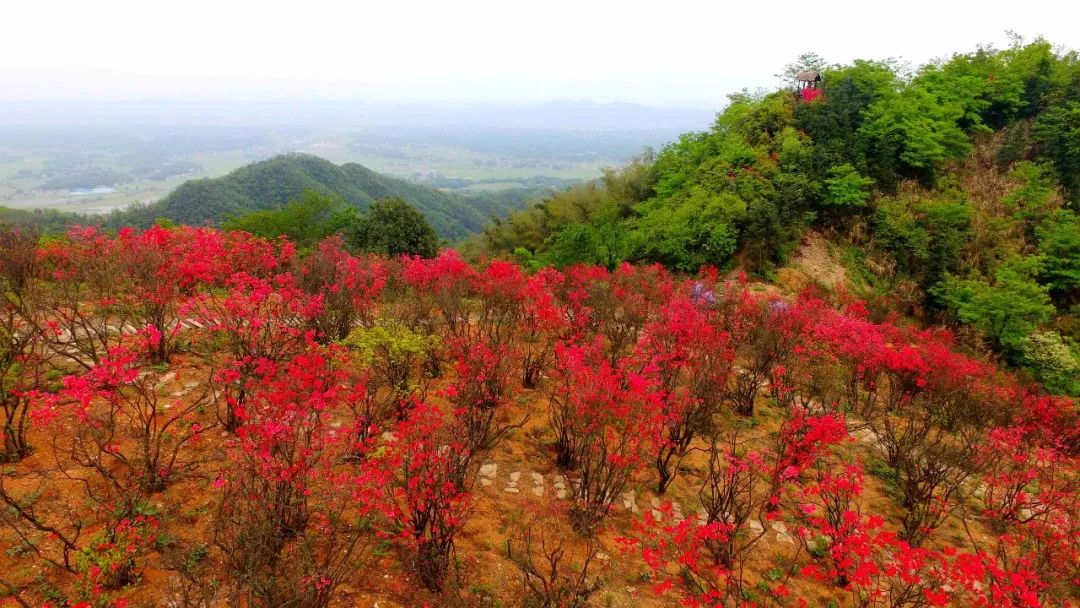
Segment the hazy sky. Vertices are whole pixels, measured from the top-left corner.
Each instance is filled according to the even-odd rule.
[[[203,99],[304,98],[477,101],[570,99],[717,106],[731,90],[777,84],[772,76],[801,52],[815,51],[831,61],[898,56],[919,63],[985,42],[1006,45],[1006,29],[1030,38],[1040,35],[1069,48],[1080,48],[1080,2],[1069,0],[952,1],[948,0],[777,1],[587,0],[502,1],[317,0],[289,1],[186,0],[182,2],[14,0],[3,4],[0,38],[0,99],[125,99],[155,97]]]

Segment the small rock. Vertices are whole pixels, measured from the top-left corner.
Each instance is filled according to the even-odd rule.
[[[516,482],[520,479],[521,473],[520,471],[514,471],[516,472],[511,472],[509,477],[511,481]]]
[[[539,485],[540,486],[544,485],[544,478],[541,474],[536,472],[532,472],[531,475],[533,481],[535,485]]]
[[[511,486],[509,485],[504,488],[504,491],[509,493],[516,494],[517,494],[521,491],[515,486]]]
[[[486,463],[480,467],[479,474],[482,477],[489,478],[493,478],[497,476],[498,467],[497,463]]]

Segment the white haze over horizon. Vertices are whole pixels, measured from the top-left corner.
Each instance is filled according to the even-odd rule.
[[[801,53],[814,51],[831,62],[898,57],[917,65],[986,43],[1007,47],[1009,29],[1029,39],[1040,36],[1066,48],[1080,48],[1080,4],[1072,0],[984,1],[915,0],[884,3],[861,1],[690,2],[681,0],[648,3],[580,0],[516,1],[275,1],[191,0],[186,2],[17,0],[5,4],[0,39],[0,100],[361,100],[381,102],[528,103],[565,99],[714,109],[724,104],[726,95],[739,89],[777,86],[775,75]]]

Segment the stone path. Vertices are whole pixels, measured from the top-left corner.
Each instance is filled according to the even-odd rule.
[[[199,382],[193,381],[184,383],[183,388],[179,390],[172,393],[170,397],[178,398],[183,397],[189,394],[195,390],[199,386]]]
[[[569,488],[572,481],[560,474],[545,476],[539,472],[515,470],[507,474],[501,491],[508,494],[521,494],[526,490],[534,496],[541,498],[547,494],[549,486],[557,499],[567,499],[570,495]],[[486,462],[479,468],[479,479],[481,486],[488,487],[493,486],[500,481],[500,464],[493,462]],[[784,522],[774,521],[769,524],[772,535],[777,542],[795,545],[796,540]],[[630,489],[620,495],[616,503],[626,510],[634,514],[640,513],[639,500],[636,490]],[[647,503],[650,514],[658,520],[667,519],[663,505],[665,501],[656,496],[650,496]],[[671,501],[670,519],[677,523],[686,519],[682,506],[678,501]],[[763,534],[767,531],[757,519],[751,519],[746,522],[746,527],[751,534]],[[703,524],[707,522],[707,513],[702,507],[693,514],[696,523]]]

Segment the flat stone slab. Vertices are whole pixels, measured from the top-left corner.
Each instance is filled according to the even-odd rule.
[[[772,522],[770,527],[776,532],[776,540],[779,542],[783,542],[789,544],[795,544],[795,540],[788,532],[786,525],[783,522],[777,521]]]
[[[556,497],[560,499],[564,499],[568,497],[569,493],[567,490],[568,481],[566,477],[558,473],[554,478],[553,483],[556,493]]]
[[[176,372],[169,372],[164,374],[154,386],[155,390],[159,389],[169,382],[173,381],[176,377]]]
[[[880,444],[880,437],[872,429],[866,428],[860,428],[850,434],[861,442],[869,444]]]

